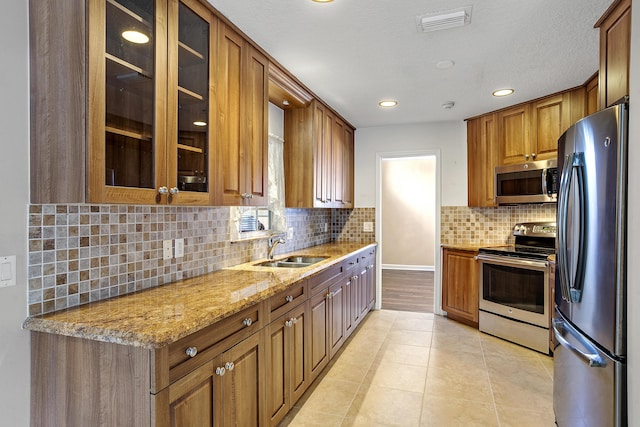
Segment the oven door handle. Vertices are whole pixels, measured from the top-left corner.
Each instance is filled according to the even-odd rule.
[[[545,268],[549,265],[548,261],[534,260],[519,258],[496,256],[488,254],[478,254],[474,259],[480,262],[519,268],[524,268],[528,267],[537,268]]]

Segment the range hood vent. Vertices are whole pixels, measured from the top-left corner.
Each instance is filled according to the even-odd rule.
[[[467,7],[450,10],[431,13],[416,16],[416,21],[418,32],[428,32],[446,29],[463,26],[469,24],[471,20],[472,5]]]

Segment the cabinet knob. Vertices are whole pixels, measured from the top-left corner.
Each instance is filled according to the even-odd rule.
[[[251,318],[247,318],[243,320],[243,325],[247,327],[251,326],[253,322]]]
[[[189,357],[193,357],[196,356],[197,352],[197,347],[193,346],[186,348],[186,353]]]
[[[179,189],[176,187],[174,187],[170,189],[169,192],[172,195],[177,195],[179,193]]]
[[[168,194],[169,191],[167,187],[166,186],[162,186],[158,188],[158,192],[160,195],[164,195]]]
[[[534,160],[536,157],[536,153],[532,153],[531,155]]]
[[[358,276],[356,275],[352,276],[351,277],[352,280],[357,280],[358,278]]]
[[[227,362],[225,365],[224,369],[227,371],[233,371],[235,364],[232,362]]]
[[[525,154],[525,160],[528,160],[529,159],[529,155],[527,154]]]
[[[290,295],[288,295],[285,297],[285,301],[288,303],[292,302],[294,299],[294,297]]]
[[[243,193],[242,192],[241,197],[243,200],[246,199],[251,199],[253,198],[253,194],[249,193]]]
[[[291,320],[286,320],[284,323],[286,327],[292,327],[293,323]]]
[[[290,321],[292,324],[296,324],[297,322],[297,318],[294,317],[290,319]]]
[[[225,368],[223,367],[217,367],[215,373],[216,375],[220,376],[224,376],[225,372]]]

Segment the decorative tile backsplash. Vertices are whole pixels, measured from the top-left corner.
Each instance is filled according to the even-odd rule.
[[[332,225],[333,233],[333,241],[344,241],[367,242],[375,240],[375,232],[363,232],[363,222],[371,222],[373,226],[372,230],[375,230],[375,208],[356,208],[354,209],[337,209],[333,210],[333,221]]]
[[[476,245],[496,245],[513,243],[512,229],[516,223],[538,221],[556,221],[556,204],[545,204],[543,205],[524,205],[489,208],[471,208],[464,206],[447,206],[441,208],[441,244]]]
[[[267,243],[264,238],[232,243],[230,239],[230,209],[226,207],[188,207],[74,204],[70,205],[30,205],[29,210],[29,258],[28,273],[29,289],[28,302],[30,315],[42,314],[200,275],[230,266],[267,257]],[[287,224],[294,229],[293,239],[276,248],[276,253],[288,252],[340,239],[362,238],[362,226],[359,222],[373,218],[374,209],[334,210],[327,209],[286,209]],[[162,260],[162,240],[184,238],[184,258]],[[373,233],[369,233],[368,239],[373,239]]]

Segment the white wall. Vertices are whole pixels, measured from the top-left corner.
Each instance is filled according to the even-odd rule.
[[[382,268],[435,268],[435,245],[436,163],[435,156],[418,157],[382,159],[381,168],[381,201],[382,239],[385,243],[381,252]]]
[[[634,219],[640,209],[640,61],[640,7],[632,7],[632,28],[630,76],[630,110],[629,143],[628,210],[629,214],[628,229],[628,252],[627,257],[628,275],[627,279],[628,287],[628,329],[627,333],[628,343],[629,413],[629,426],[640,426],[640,406],[636,403],[640,402],[640,309],[640,262],[640,223]]]
[[[441,185],[442,189],[441,198],[441,206],[466,206],[467,202],[466,129],[465,122],[457,121],[394,126],[361,128],[356,130],[355,139],[355,181],[354,186],[356,207],[376,207],[376,153],[381,153],[428,150],[440,149],[441,157]]]
[[[0,201],[0,256],[17,255],[17,286],[0,289],[0,426],[29,426],[29,400],[30,364],[29,334],[20,327],[27,314],[26,308],[27,284],[26,275],[27,209],[29,189],[28,153],[29,149],[29,128],[28,45],[28,0],[5,0],[0,18],[0,51],[2,55],[2,66],[0,70],[0,182],[3,186]]]

